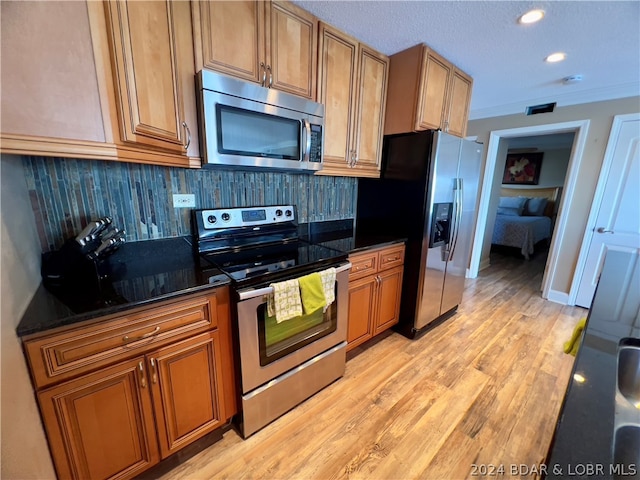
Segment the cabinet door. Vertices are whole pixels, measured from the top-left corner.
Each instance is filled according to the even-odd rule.
[[[353,147],[356,152],[356,161],[355,168],[360,176],[379,176],[383,134],[388,76],[389,61],[387,57],[372,50],[365,46],[361,46],[359,54],[359,74],[358,103],[356,108],[355,133],[355,139]]]
[[[213,331],[163,348],[147,356],[148,365],[162,459],[221,425],[225,418],[220,396],[222,388],[221,358],[218,335],[218,331]]]
[[[451,82],[450,95],[447,118],[444,130],[448,133],[462,137],[466,135],[467,122],[471,96],[472,86],[472,78],[457,69],[454,69]]]
[[[246,80],[261,83],[266,70],[260,66],[260,62],[265,62],[265,38],[264,25],[265,21],[264,2],[260,1],[225,1],[209,0],[192,2],[192,10],[194,29],[194,39],[196,56],[196,69],[208,68]]]
[[[352,154],[351,142],[352,126],[354,121],[353,100],[356,94],[356,58],[358,46],[357,42],[328,25],[321,23],[320,45],[319,100],[325,107],[324,173],[335,173],[335,169],[350,171],[348,164]]]
[[[377,311],[374,328],[374,334],[378,334],[399,322],[399,311],[402,285],[403,267],[396,267],[396,268],[378,273]]]
[[[193,63],[193,59],[183,58],[176,41],[176,27],[173,14],[174,4],[170,1],[140,1],[112,0],[107,5],[115,77],[118,93],[118,103],[123,141],[161,148],[175,152],[185,152],[183,144],[187,135],[182,123],[184,121],[181,82],[179,71],[180,66]]]
[[[268,86],[283,91],[313,100],[316,99],[317,34],[318,23],[316,18],[307,12],[287,2],[270,2],[267,41],[267,50]]]
[[[354,281],[350,281],[349,290],[348,329],[347,340],[348,342],[347,351],[365,342],[373,336],[374,301],[376,292],[377,282],[375,276],[370,276]]]
[[[159,461],[159,457],[148,380],[144,366],[144,357],[139,357],[40,392],[38,396],[44,423],[49,439],[50,447],[59,478],[88,479],[101,479],[117,477],[132,477]]]
[[[440,56],[429,50],[427,50],[424,58],[421,93],[417,112],[416,127],[416,131],[441,128],[443,124],[446,106],[446,102],[452,69],[449,63]]]
[[[105,138],[87,8],[85,2],[1,2],[2,60],[3,67],[0,85],[2,100],[1,117],[2,133],[16,134],[34,137],[44,137],[104,142]]]

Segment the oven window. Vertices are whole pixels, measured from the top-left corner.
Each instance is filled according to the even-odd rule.
[[[324,313],[321,308],[311,314],[293,318],[280,323],[276,322],[275,317],[268,317],[266,304],[262,304],[257,308],[260,356],[260,365],[264,366],[295,351],[309,344],[318,339],[336,331],[337,325],[337,310],[336,305],[338,300],[336,292],[336,299]]]
[[[261,113],[220,104],[216,104],[216,108],[218,127],[218,153],[293,160],[300,160],[300,133],[301,125],[300,121],[273,115]]]

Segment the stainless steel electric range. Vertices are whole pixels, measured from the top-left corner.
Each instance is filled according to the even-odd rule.
[[[234,294],[241,379],[242,412],[240,426],[241,433],[246,438],[343,375],[345,370],[348,302],[348,273],[351,266],[346,253],[304,241],[299,238],[296,208],[289,205],[193,210],[194,244],[201,259],[205,276],[209,265],[214,278],[218,268],[230,278]],[[270,320],[266,314],[267,297],[273,292],[272,284],[329,268],[336,268],[335,300],[325,311],[312,320],[298,317],[279,323]]]

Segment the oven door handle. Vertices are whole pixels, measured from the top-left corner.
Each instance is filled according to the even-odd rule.
[[[239,301],[243,301],[251,299],[257,297],[267,295],[273,293],[273,287],[265,287],[258,289],[250,289],[238,292]],[[336,267],[336,274],[349,270],[353,265],[349,262]]]

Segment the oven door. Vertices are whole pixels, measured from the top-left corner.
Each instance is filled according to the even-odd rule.
[[[351,264],[347,263],[336,267],[336,293],[335,300],[327,310],[314,316],[288,320],[279,324],[265,317],[267,294],[271,292],[272,288],[248,289],[238,291],[239,299],[237,306],[242,384],[243,395],[247,393],[339,344],[346,341],[347,333],[348,297],[348,274]]]

